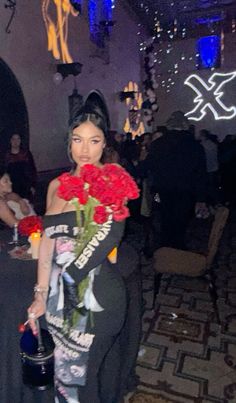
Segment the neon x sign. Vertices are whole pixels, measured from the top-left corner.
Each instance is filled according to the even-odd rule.
[[[229,73],[214,73],[206,82],[196,74],[191,75],[185,80],[184,84],[188,86],[194,90],[197,95],[193,101],[196,106],[192,110],[185,114],[185,116],[192,120],[199,121],[204,118],[208,110],[209,110],[213,113],[215,120],[221,120],[225,119],[228,120],[234,118],[236,115],[236,106],[234,105],[228,107],[223,103],[222,98],[224,94],[223,87],[228,83],[233,80],[236,76],[236,71]]]

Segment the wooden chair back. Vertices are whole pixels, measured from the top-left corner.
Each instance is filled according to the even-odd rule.
[[[223,206],[218,208],[215,214],[215,217],[210,234],[208,244],[208,249],[206,259],[206,263],[207,269],[210,268],[218,248],[219,243],[225,226],[228,218],[229,213],[229,209]]]

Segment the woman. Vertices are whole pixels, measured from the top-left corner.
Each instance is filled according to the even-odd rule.
[[[46,312],[48,327],[53,336],[55,344],[55,377],[56,395],[59,402],[102,403],[111,403],[108,397],[101,397],[103,385],[99,385],[98,376],[104,357],[113,344],[122,326],[126,310],[126,297],[124,285],[118,272],[108,261],[107,256],[114,246],[118,246],[123,233],[124,222],[113,222],[107,227],[108,221],[101,225],[100,229],[89,243],[94,245],[79,268],[75,263],[76,259],[70,260],[71,244],[79,245],[80,237],[78,236],[79,226],[76,220],[76,208],[73,202],[65,200],[59,196],[61,188],[61,177],[50,182],[47,199],[47,210],[45,218],[45,231],[40,245],[38,272],[38,283],[35,288],[35,296],[34,301],[28,310],[29,320],[33,333],[38,331],[34,320]],[[99,110],[87,105],[80,110],[71,127],[69,138],[69,153],[76,166],[71,176],[72,180],[80,175],[81,168],[88,164],[97,167],[103,166],[100,161],[106,143],[107,121]],[[87,282],[84,288],[84,300],[78,300],[78,289]],[[98,234],[101,229],[106,235],[99,238]],[[80,256],[85,254],[85,248]],[[49,283],[51,289],[48,295]]]
[[[21,144],[21,138],[19,134],[16,133],[11,136],[10,141],[10,150],[6,153],[5,160],[5,164],[6,168],[10,175],[12,181],[13,187],[13,191],[18,194],[22,197],[31,200],[33,195],[35,194],[35,189],[37,176],[37,172],[32,154],[29,150],[22,149]]]
[[[0,218],[4,223],[10,227],[13,227],[21,219],[26,216],[35,215],[35,213],[32,207],[29,203],[27,199],[23,199],[17,194],[12,191],[12,183],[9,174],[2,168],[0,168]]]

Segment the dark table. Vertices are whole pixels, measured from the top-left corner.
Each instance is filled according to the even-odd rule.
[[[33,260],[20,260],[11,258],[7,251],[14,247],[7,242],[11,239],[11,230],[0,230],[0,241],[4,243],[1,249],[0,256],[0,316],[1,320],[0,339],[0,403],[54,403],[53,390],[43,391],[38,391],[31,389],[23,384],[21,371],[20,348],[20,339],[21,335],[18,331],[18,324],[27,321],[27,308],[31,303],[33,296],[33,288],[36,281],[36,275],[37,261]]]
[[[27,321],[27,309],[33,298],[33,288],[36,282],[37,260],[20,260],[11,258],[8,252],[13,246],[8,244],[12,234],[11,230],[0,230],[0,241],[5,243],[0,252],[0,316],[1,320],[0,341],[0,403],[54,403],[53,389],[45,391],[38,391],[25,386],[22,381],[22,376],[20,354],[20,341],[21,335],[18,331],[18,324]],[[102,400],[111,399],[111,396],[123,398],[124,394],[135,387],[135,367],[141,333],[141,279],[138,256],[130,245],[123,243],[119,249],[118,259],[119,267],[127,289],[128,303],[128,311],[124,326],[115,344],[105,359],[102,374],[103,383],[107,386],[102,392]],[[115,391],[113,381],[119,376],[119,391]],[[41,322],[42,327],[47,327],[43,318]]]

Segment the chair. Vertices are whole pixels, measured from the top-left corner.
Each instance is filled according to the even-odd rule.
[[[219,242],[221,238],[229,213],[229,209],[225,207],[221,207],[217,209],[210,233],[207,250],[206,254],[192,252],[190,251],[180,250],[169,247],[161,247],[154,252],[154,267],[155,271],[154,284],[153,309],[154,309],[156,297],[158,293],[161,279],[163,273],[177,274],[192,277],[202,277],[206,279],[208,283],[208,288],[211,299],[213,303],[214,310],[218,324],[220,321],[219,313],[217,303],[217,291],[216,291],[214,274],[211,269],[212,264],[217,251]]]

